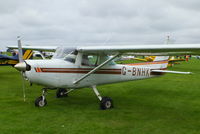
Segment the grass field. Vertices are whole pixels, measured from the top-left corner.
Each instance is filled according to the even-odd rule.
[[[29,87],[28,82],[26,85],[27,101],[23,103],[21,77],[17,71],[11,67],[0,67],[0,133],[3,134],[80,134],[110,134],[108,133],[121,134],[200,134],[200,61],[194,59],[188,63],[184,62],[169,69],[172,70],[191,71],[195,74],[191,75],[184,75],[168,74],[162,77],[144,80],[113,84],[98,87],[102,95],[112,97],[115,108],[111,110],[99,111],[99,102],[91,89],[87,88],[72,92],[67,98],[57,99],[55,96],[55,91],[49,91],[47,97],[48,105],[43,108],[36,108],[34,105],[35,98],[41,95],[41,87],[36,85]]]

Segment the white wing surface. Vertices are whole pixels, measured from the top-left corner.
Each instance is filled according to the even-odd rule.
[[[75,47],[76,50],[82,52],[86,53],[90,53],[109,54],[113,55],[114,54],[124,54],[143,55],[152,55],[156,56],[163,55],[181,55],[183,54],[200,55],[200,44],[169,44],[165,45],[161,44],[159,45],[116,45],[98,46],[83,46]],[[55,51],[57,48],[57,46],[22,46],[23,49],[37,50]],[[8,48],[15,49],[17,49],[17,46],[8,46]]]
[[[120,54],[127,54],[144,55],[175,55],[188,54],[199,55],[200,53],[200,44],[169,44],[165,45],[161,44],[159,45],[126,45],[104,46],[87,46],[77,47],[77,51],[88,53],[113,54],[119,53]]]

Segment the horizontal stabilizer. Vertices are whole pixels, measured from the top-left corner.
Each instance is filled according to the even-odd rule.
[[[181,74],[192,74],[192,72],[183,72],[177,71],[163,70],[150,70],[153,72],[164,73],[168,73]]]

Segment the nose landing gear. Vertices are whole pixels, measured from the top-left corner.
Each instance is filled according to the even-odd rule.
[[[42,92],[42,96],[38,97],[39,98],[36,98],[35,102],[35,106],[38,107],[43,107],[47,105],[47,101],[45,97],[47,90],[46,88],[43,88]]]
[[[35,106],[38,107],[43,107],[47,105],[46,95],[47,91],[47,89],[56,89],[54,88],[43,88],[42,91],[42,96],[41,96],[37,98],[36,98],[35,102]],[[59,88],[56,93],[56,97],[59,98],[63,97],[67,97],[69,92],[73,91],[75,89],[72,89],[68,90],[63,88]]]

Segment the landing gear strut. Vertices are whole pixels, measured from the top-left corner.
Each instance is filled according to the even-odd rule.
[[[100,101],[100,108],[103,110],[109,109],[113,108],[113,102],[111,98],[107,97],[101,97],[101,96],[96,87],[96,85],[94,86],[92,86],[92,88],[94,92]]]
[[[56,89],[58,88],[43,88],[42,91],[42,96],[41,96],[37,98],[36,98],[35,102],[35,106],[38,107],[45,107],[43,106],[47,105],[47,101],[45,95],[46,97],[47,89],[53,89],[51,90]],[[59,98],[64,97],[69,95],[67,94],[75,89],[66,90],[65,88],[64,88],[59,88],[56,93],[57,98]]]
[[[37,98],[36,98],[35,102],[35,106],[40,107],[45,107],[43,106],[47,105],[47,101],[45,96],[46,96],[47,89],[45,88],[43,88],[42,91],[42,96],[41,96]]]

